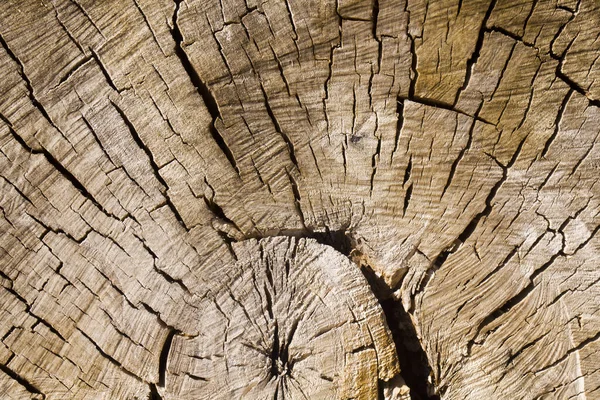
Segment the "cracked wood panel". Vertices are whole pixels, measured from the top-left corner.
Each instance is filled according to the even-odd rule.
[[[0,294],[0,385],[4,398],[195,398],[227,384],[234,396],[292,398],[396,398],[436,396],[446,399],[513,398],[600,399],[599,241],[600,217],[598,190],[600,115],[596,81],[600,11],[592,0],[483,1],[365,0],[174,1],[10,0],[0,3],[0,186]],[[304,279],[316,288],[301,295],[316,299],[330,288],[322,307],[348,307],[328,321],[343,327],[347,312],[382,315],[364,281],[349,268],[359,264],[386,310],[402,370],[377,371],[393,343],[353,345],[349,337],[314,342],[306,372],[264,366],[284,342],[275,321],[328,318],[307,312],[295,289]],[[404,309],[427,359],[429,382],[411,383],[410,371],[419,361],[399,354],[403,340],[392,314]],[[283,279],[285,243],[301,243],[317,255],[289,281]],[[330,340],[342,343],[350,368],[322,361]],[[290,301],[297,309],[270,319],[266,292],[279,291],[273,303]],[[252,359],[235,339],[247,329],[265,354]],[[243,275],[254,272],[268,286],[255,288]],[[241,360],[256,369],[243,374],[228,366]],[[270,262],[282,281],[271,284],[264,267]],[[379,318],[364,326],[388,333],[385,321]],[[229,300],[223,293],[238,292],[250,305]],[[214,347],[225,331],[226,359]],[[299,321],[297,338],[310,337],[310,328]],[[311,237],[321,242],[287,239],[264,239],[272,236]],[[273,255],[259,256],[256,243],[266,243]],[[321,281],[342,272],[348,280]],[[237,326],[230,334],[227,321],[234,316]],[[240,384],[257,392],[239,394]],[[351,257],[353,265],[330,246]]]

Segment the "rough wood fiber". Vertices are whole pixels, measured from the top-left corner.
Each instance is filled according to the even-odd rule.
[[[196,335],[190,337],[174,335],[165,381],[164,399],[297,398],[377,398],[379,378],[386,381],[399,373],[395,349],[382,312],[366,281],[354,264],[330,247],[310,240],[279,237],[239,243],[232,246],[239,260],[222,271],[223,277],[216,288],[209,291],[198,306],[201,313]]]
[[[600,9],[594,0],[344,0],[332,1],[292,0],[3,0],[0,6],[0,395],[8,399],[313,398],[572,399],[600,399],[600,187],[600,92],[598,88]],[[314,339],[320,327],[335,327]]]

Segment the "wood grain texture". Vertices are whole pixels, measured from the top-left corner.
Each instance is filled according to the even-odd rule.
[[[253,398],[377,398],[378,378],[387,381],[399,373],[396,352],[382,311],[360,271],[342,254],[313,240],[278,237],[236,243],[233,248],[239,260],[223,271],[223,278],[204,297],[198,306],[200,314],[197,334],[190,336],[175,335],[172,341],[163,397],[168,399]]]
[[[598,88],[600,9],[594,0],[344,0],[332,1],[298,0],[7,0],[0,2],[0,356],[0,398],[13,399],[337,398],[352,399],[600,399],[600,174],[600,92]]]

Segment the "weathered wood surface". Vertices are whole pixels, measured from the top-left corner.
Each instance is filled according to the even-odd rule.
[[[219,0],[2,0],[0,10],[0,399],[271,398],[402,398],[427,396],[407,375],[421,361],[402,352],[406,323],[399,324],[395,316],[404,314],[430,365],[429,394],[446,399],[600,399],[600,88],[600,6],[595,0],[360,0]],[[357,271],[364,270],[387,313],[387,323],[365,279]],[[283,349],[302,361],[290,370],[280,356]],[[320,326],[336,327],[316,338]]]
[[[215,399],[254,398],[258,399],[313,398],[378,398],[378,378],[386,381],[399,374],[398,361],[391,337],[385,323],[383,313],[359,269],[340,253],[311,239],[268,238],[257,242],[253,240],[233,247],[239,261],[225,270],[219,288],[204,296],[198,307],[201,312],[196,336],[186,337],[177,334],[173,339],[165,385],[165,398]]]

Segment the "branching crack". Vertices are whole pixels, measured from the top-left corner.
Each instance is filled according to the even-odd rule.
[[[158,181],[164,188],[162,193],[165,198],[166,204],[183,227],[187,229],[187,227],[182,217],[170,198],[168,192],[169,187],[164,178],[160,175],[159,168],[154,159],[154,157],[151,151],[141,138],[138,133],[135,127],[125,113],[114,101],[110,100],[110,102],[118,113],[130,132],[132,137],[140,149],[142,149],[147,156],[154,175]]]
[[[95,205],[98,209],[103,211],[107,215],[120,220],[117,216],[107,211],[84,186],[72,173],[57,160],[56,160],[52,154],[43,147],[39,151],[28,146],[26,142],[19,136],[13,128],[12,125],[8,119],[2,115],[0,115],[0,120],[6,123],[13,138],[27,151],[32,154],[42,154],[49,163],[64,177],[87,199]]]
[[[508,178],[508,171],[516,161],[520,153],[527,136],[525,136],[519,144],[511,159],[506,166],[501,164],[496,158],[488,154],[497,164],[502,170],[502,177],[491,189],[486,199],[484,210],[475,215],[470,222],[452,244],[438,255],[426,272],[425,277],[419,286],[417,294],[422,292],[426,287],[433,276],[434,272],[440,268],[449,256],[457,251],[469,238],[475,230],[481,219],[489,215],[493,207],[492,203],[499,189]]]
[[[469,341],[467,345],[467,355],[470,355],[474,344],[482,344],[476,342],[477,338],[482,331],[495,320],[507,313],[522,301],[536,288],[535,279],[552,265],[557,258],[566,256],[565,255],[562,250],[552,256],[545,264],[533,271],[529,278],[529,284],[512,297],[482,320],[478,326],[473,337]]]
[[[497,0],[492,0],[487,10],[482,22],[479,32],[478,38],[476,42],[475,48],[471,56],[467,61],[466,66],[466,73],[464,82],[461,88],[457,91],[454,102],[454,108],[459,100],[460,95],[467,87],[469,83],[472,73],[474,67],[480,55],[484,40],[485,36],[486,28],[487,23],[496,4]]]
[[[188,56],[183,47],[183,36],[178,25],[177,21],[180,5],[183,0],[175,0],[176,5],[172,20],[173,27],[171,33],[175,42],[175,52],[188,76],[202,98],[213,120],[209,126],[210,133],[215,141],[234,169],[239,175],[240,171],[234,156],[230,148],[223,137],[215,126],[215,122],[220,116],[218,105],[208,86],[203,82],[195,68],[193,66]]]

